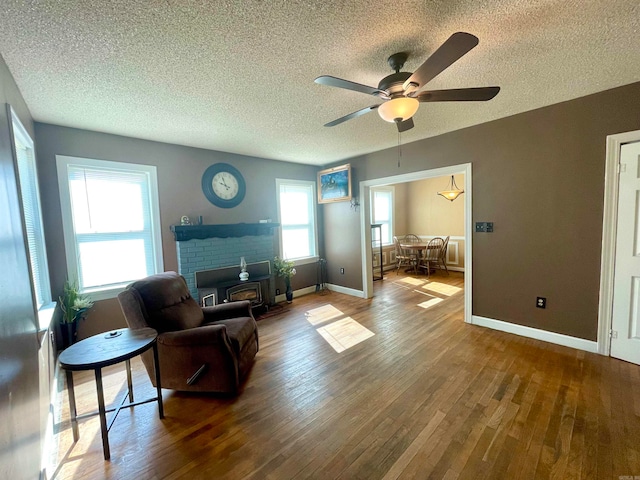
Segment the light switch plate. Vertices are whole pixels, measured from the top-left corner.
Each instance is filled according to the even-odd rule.
[[[475,231],[478,233],[489,233],[493,232],[493,222],[476,222],[475,227]]]

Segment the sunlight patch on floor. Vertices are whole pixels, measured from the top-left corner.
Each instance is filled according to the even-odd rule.
[[[330,304],[328,304],[306,311],[305,315],[308,321],[313,325],[317,325],[339,317],[344,316],[344,313]]]
[[[444,284],[439,282],[431,282],[421,287],[425,290],[429,291],[443,295],[450,296],[461,291],[462,288],[451,285]]]
[[[439,298],[431,298],[433,299],[418,304],[419,307],[427,309],[443,301],[443,299]]]
[[[102,458],[103,452],[99,417],[79,421],[79,437],[78,442],[74,443],[70,433],[71,429],[71,425],[68,419],[63,429],[67,430],[66,435],[62,436],[61,431],[57,435],[55,449],[55,457],[53,460],[58,470],[58,474],[50,478],[75,478],[76,472],[82,469],[84,457],[90,455],[94,454],[99,451],[100,458]],[[57,471],[53,466],[51,472]],[[107,415],[107,422],[111,418]]]
[[[339,353],[375,335],[375,334],[350,317],[346,317],[323,327],[318,328],[317,331],[334,349],[338,353]]]
[[[410,277],[406,277],[399,280],[397,280],[393,283],[401,284],[404,283],[409,284],[415,286],[422,285],[426,282],[423,280]]]

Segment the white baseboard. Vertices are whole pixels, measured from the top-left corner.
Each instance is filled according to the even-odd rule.
[[[447,265],[447,267],[449,271],[465,272],[464,267],[452,266]],[[398,268],[394,265],[390,266],[386,266],[382,269],[385,273],[394,272]]]
[[[547,342],[569,347],[594,353],[598,353],[598,347],[597,342],[579,338],[520,325],[484,317],[472,315],[472,324],[510,333]]]
[[[452,266],[447,266],[448,270],[450,271],[465,272],[464,267]]]
[[[312,286],[311,286],[296,290],[293,291],[293,295],[294,299],[301,296],[308,294],[313,293],[316,291],[316,286],[314,285]],[[286,301],[286,295],[284,294],[279,294],[281,295],[276,295],[275,300],[276,303],[278,303]]]
[[[350,288],[338,285],[332,284],[327,284],[328,289],[330,290],[360,298],[364,298],[364,293],[363,291]]]
[[[54,474],[58,463],[60,448],[60,435],[55,435],[52,427],[58,423],[62,416],[62,401],[61,394],[64,390],[63,378],[65,374],[57,361],[51,382],[51,386],[49,408],[44,443],[41,454],[42,455],[41,464],[42,465],[40,478],[54,478]]]

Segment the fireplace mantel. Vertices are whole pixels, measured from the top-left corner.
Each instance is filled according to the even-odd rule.
[[[240,223],[236,224],[198,225],[173,225],[170,227],[174,235],[176,241],[185,241],[193,239],[222,238],[252,236],[271,235],[273,228],[279,227],[280,223]]]

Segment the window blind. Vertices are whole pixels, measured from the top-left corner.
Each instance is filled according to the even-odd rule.
[[[99,168],[80,165],[69,165],[67,170],[75,246],[78,268],[78,283],[83,291],[108,288],[128,283],[155,273],[155,262],[156,250],[154,242],[150,196],[150,180],[147,172]]]
[[[281,256],[286,259],[298,259],[316,256],[315,208],[313,183],[279,180],[278,185],[280,222],[281,226]]]
[[[33,143],[18,119],[13,114],[13,126],[15,151],[23,213],[31,274],[36,300],[36,305],[38,309],[51,302],[51,294],[45,240],[42,221],[37,174]]]
[[[393,206],[393,193],[389,190],[372,190],[372,223],[381,225],[381,239],[383,244],[391,244],[393,235],[392,228]]]

